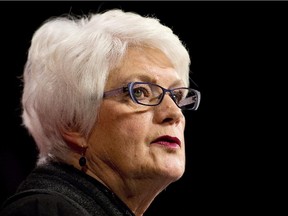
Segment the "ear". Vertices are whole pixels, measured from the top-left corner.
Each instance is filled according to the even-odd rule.
[[[83,148],[86,149],[87,147],[86,139],[83,136],[83,135],[78,132],[69,131],[65,130],[66,131],[62,131],[61,133],[68,146],[75,151],[79,152],[83,152]]]

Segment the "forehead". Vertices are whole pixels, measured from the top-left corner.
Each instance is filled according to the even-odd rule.
[[[146,47],[132,47],[134,48],[129,48],[127,53],[123,60],[118,68],[110,72],[106,86],[111,87],[127,84],[127,82],[136,81],[144,81],[156,83],[160,84],[163,83],[176,82],[174,81],[180,82],[179,76],[171,62],[164,53],[157,49],[150,48]]]

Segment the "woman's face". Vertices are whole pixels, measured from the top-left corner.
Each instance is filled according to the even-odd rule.
[[[100,108],[99,116],[89,140],[86,156],[94,173],[98,175],[104,175],[105,170],[110,170],[115,175],[119,176],[124,179],[165,179],[173,182],[181,177],[185,168],[185,152],[184,135],[185,119],[181,111],[167,93],[162,102],[157,106],[144,106],[133,102],[127,93],[118,94],[120,95],[105,98]],[[172,88],[179,87],[184,85],[171,63],[163,53],[157,50],[147,48],[140,50],[131,48],[121,66],[110,73],[105,89],[107,91],[122,87],[133,81],[142,81],[155,83],[167,89]]]

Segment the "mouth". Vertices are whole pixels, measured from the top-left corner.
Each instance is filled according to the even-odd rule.
[[[168,147],[181,147],[181,142],[177,137],[173,137],[166,135],[164,136],[159,137],[151,142],[151,144],[155,144],[162,145]]]

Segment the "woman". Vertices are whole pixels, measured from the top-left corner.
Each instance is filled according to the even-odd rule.
[[[39,151],[39,157],[36,167],[15,193],[4,205],[0,215],[61,215],[143,215],[157,195],[173,182],[177,180],[183,175],[185,168],[185,143],[184,136],[185,120],[182,109],[197,110],[200,100],[200,92],[189,87],[189,55],[185,47],[171,29],[161,24],[158,20],[115,9],[81,18],[63,17],[54,18],[47,21],[37,30],[33,36],[24,73],[24,88],[22,100],[23,110],[23,122],[35,140]]]

